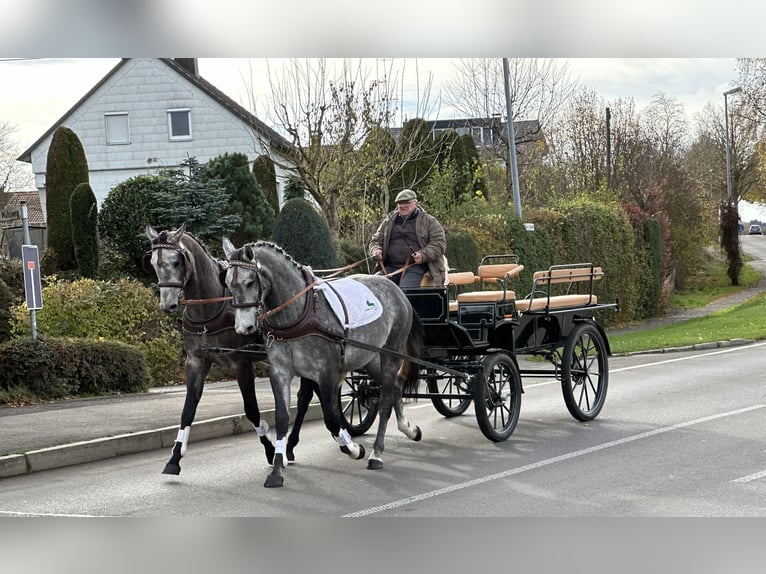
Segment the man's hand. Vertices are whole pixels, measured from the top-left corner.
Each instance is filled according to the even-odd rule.
[[[373,258],[377,260],[382,260],[382,250],[380,249],[375,249],[372,254]]]
[[[412,254],[413,260],[415,264],[422,264],[423,262],[423,256],[421,252],[416,252]]]

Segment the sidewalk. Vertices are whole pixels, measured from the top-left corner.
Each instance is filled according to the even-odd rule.
[[[8,477],[150,450],[166,449],[168,459],[177,434],[185,396],[185,385],[150,389],[148,393],[98,398],[69,400],[49,404],[14,407],[0,406],[0,478]],[[241,396],[236,381],[206,383],[191,430],[189,443],[253,431],[253,425],[245,418]],[[274,423],[274,401],[268,379],[257,379],[256,392],[262,417],[273,429]],[[321,409],[315,397],[305,420],[321,419]],[[294,384],[291,405],[294,414],[298,384]],[[166,460],[160,455],[158,461],[159,473]]]
[[[62,401],[50,404],[15,407],[0,406],[0,479],[55,468],[157,449],[167,449],[166,456],[158,453],[158,473],[164,465],[177,435],[185,394],[185,386],[154,388],[148,393],[110,397]],[[192,426],[189,443],[254,431],[251,423],[244,417],[242,401],[236,381],[207,383]],[[754,287],[716,301],[700,309],[677,312],[624,328],[607,330],[609,336],[635,330],[652,328],[708,314],[723,308],[739,304],[766,290],[766,278]],[[262,416],[273,429],[273,396],[267,379],[257,379],[256,391]],[[321,419],[321,409],[315,398],[306,417],[306,421]],[[292,385],[294,413],[298,385],[297,381]],[[719,343],[729,345],[738,343],[729,341]]]

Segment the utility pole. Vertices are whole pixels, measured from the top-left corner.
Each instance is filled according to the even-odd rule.
[[[502,58],[505,87],[505,97],[506,101],[508,145],[509,160],[511,171],[513,192],[515,211],[518,218],[523,221],[521,209],[521,203],[519,185],[517,161],[515,143],[515,132],[513,122],[513,118],[512,103],[510,93],[510,75],[508,58]]]
[[[606,107],[606,159],[607,181],[607,189],[610,190],[612,189],[611,150],[611,129],[610,125],[611,121],[611,115],[610,108]]]

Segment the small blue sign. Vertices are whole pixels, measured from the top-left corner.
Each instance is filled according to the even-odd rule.
[[[41,279],[38,250],[37,245],[22,245],[22,255],[24,275],[24,280],[26,299],[26,303],[29,310],[37,310],[43,308],[42,298]]]

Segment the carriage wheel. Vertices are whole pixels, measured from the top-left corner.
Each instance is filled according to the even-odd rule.
[[[566,339],[562,358],[561,379],[562,390],[566,406],[570,413],[576,420],[583,421],[593,420],[600,413],[605,401],[608,384],[608,361],[605,344],[599,330],[591,323],[579,323]]]
[[[428,390],[433,405],[438,412],[445,417],[449,418],[463,414],[469,406],[472,399],[467,382],[463,379],[448,373],[429,369]],[[464,395],[459,398],[445,397],[441,395]]]
[[[491,441],[498,442],[506,440],[513,432],[518,421],[521,408],[521,397],[522,391],[520,373],[514,361],[505,353],[499,352],[483,357],[483,380],[476,380],[473,386],[475,410],[478,424],[484,435]]]
[[[378,409],[379,388],[369,378],[365,373],[352,372],[345,379],[341,387],[339,395],[339,408],[342,422],[351,436],[358,436],[367,432],[372,425],[377,415]]]

